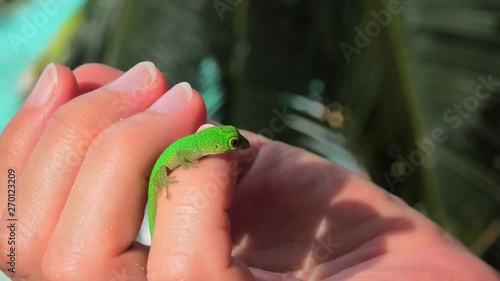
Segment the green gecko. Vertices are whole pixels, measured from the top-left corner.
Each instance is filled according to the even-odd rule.
[[[230,151],[246,149],[250,147],[249,141],[239,133],[239,132],[234,126],[214,126],[202,130],[195,134],[184,137],[174,142],[161,154],[153,167],[149,181],[148,192],[148,217],[150,229],[150,237],[153,235],[157,204],[158,195],[162,189],[165,189],[168,199],[168,185],[172,184],[177,182],[174,177],[168,175],[179,166],[185,168],[194,167],[200,158],[207,155],[222,154]]]

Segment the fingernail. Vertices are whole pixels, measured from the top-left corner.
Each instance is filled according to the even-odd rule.
[[[188,103],[191,99],[193,95],[193,91],[189,83],[183,82],[176,85],[168,91],[153,104],[149,107],[148,111],[163,112],[173,112],[178,110]]]
[[[201,125],[198,129],[197,132],[199,132],[208,128],[213,127],[215,126],[212,124],[205,124]]]
[[[151,62],[141,62],[133,67],[116,80],[108,84],[106,88],[119,91],[125,94],[134,94],[142,91],[147,88],[152,84],[156,77],[157,72],[155,65]]]
[[[56,66],[51,62],[44,70],[32,91],[26,100],[24,104],[27,106],[40,106],[46,104],[51,98],[55,92],[56,87],[59,83]]]

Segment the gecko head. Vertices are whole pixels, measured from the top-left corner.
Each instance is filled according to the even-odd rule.
[[[248,140],[243,136],[240,133],[235,127],[231,126],[223,126],[222,129],[227,137],[226,140],[226,145],[225,145],[227,150],[241,150],[246,149],[250,147],[250,144]]]

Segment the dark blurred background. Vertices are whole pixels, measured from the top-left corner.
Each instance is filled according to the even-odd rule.
[[[497,0],[298,0],[218,0],[178,1],[144,0],[118,1],[0,0],[0,85],[9,91],[1,98],[2,126],[15,111],[46,64],[54,61],[74,68],[86,62],[100,62],[126,70],[142,60],[153,61],[162,71],[171,85],[183,81],[191,83],[204,97],[211,118],[260,133],[270,138],[302,147],[340,164],[359,174],[367,175],[383,188],[397,195],[442,226],[495,268],[500,269],[500,4]]]

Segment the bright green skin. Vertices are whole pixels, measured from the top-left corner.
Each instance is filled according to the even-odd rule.
[[[248,140],[241,135],[235,127],[231,126],[215,126],[203,130],[195,134],[184,137],[172,143],[159,157],[154,166],[150,177],[148,191],[148,217],[151,237],[153,235],[158,196],[161,190],[165,188],[168,199],[168,185],[177,182],[173,177],[167,175],[180,166],[186,168],[195,166],[198,159],[207,155],[221,154],[230,151],[246,149],[250,147]]]

